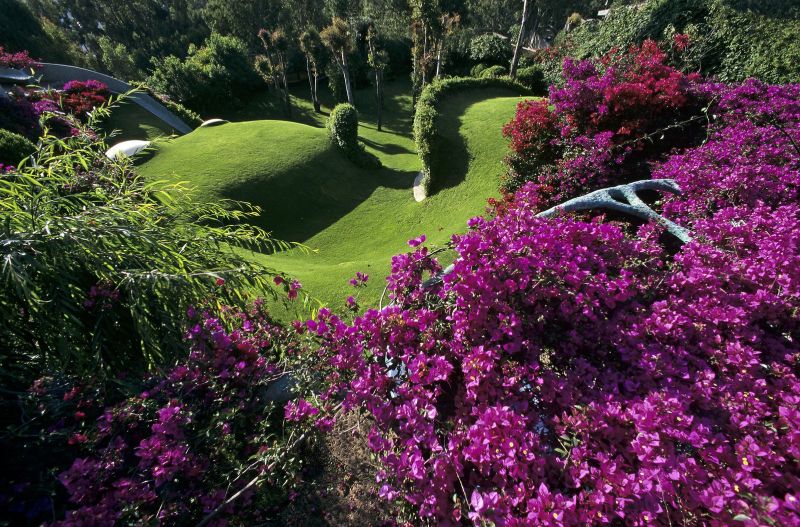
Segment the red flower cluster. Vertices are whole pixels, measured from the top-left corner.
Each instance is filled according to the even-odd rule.
[[[564,88],[551,88],[549,106],[545,101],[521,103],[514,119],[504,129],[505,136],[511,139],[511,154],[506,158],[510,171],[505,187],[512,192],[526,181],[537,181],[542,187],[543,197],[554,204],[591,189],[629,178],[631,170],[644,162],[649,161],[677,146],[690,145],[696,136],[700,126],[692,126],[692,117],[698,114],[704,100],[697,89],[700,79],[697,74],[685,74],[667,64],[667,57],[654,41],[647,41],[639,47],[632,47],[624,53],[613,52],[595,62],[566,60],[563,68]]]
[[[559,526],[615,525],[626,526],[679,525],[726,526],[800,525],[800,238],[800,85],[771,87],[752,81],[738,88],[709,84],[697,88],[716,100],[706,143],[672,155],[654,170],[654,177],[675,179],[685,194],[667,200],[663,213],[692,232],[695,240],[675,249],[659,244],[660,227],[644,224],[635,237],[618,225],[572,217],[540,218],[542,187],[527,183],[504,214],[470,221],[471,232],[453,239],[458,254],[450,272],[438,281],[424,281],[441,267],[414,239],[415,252],[395,257],[388,282],[394,304],[382,310],[370,310],[349,323],[325,310],[308,327],[320,338],[333,387],[323,395],[328,402],[340,395],[346,408],[366,409],[375,421],[368,443],[384,466],[378,474],[383,498],[405,504],[410,510],[436,525]],[[617,132],[596,133],[594,143],[612,145]],[[581,103],[588,94],[574,89],[577,101],[562,99],[559,104]],[[565,140],[565,151],[588,147]],[[527,106],[531,115],[540,116],[544,107]],[[658,89],[650,101],[663,106]]]
[[[31,58],[28,51],[24,51],[12,53],[5,50],[3,46],[0,46],[0,67],[4,68],[23,69],[34,67],[38,65],[38,64],[35,60]]]
[[[61,105],[65,112],[73,114],[82,119],[93,109],[106,103],[111,94],[108,88],[104,83],[92,80],[86,81],[71,81],[65,84],[60,95],[60,99]]]

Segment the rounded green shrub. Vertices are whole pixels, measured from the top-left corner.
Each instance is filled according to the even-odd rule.
[[[11,165],[17,165],[19,161],[33,153],[36,149],[35,145],[29,140],[23,136],[4,129],[0,129],[0,164]]]
[[[488,65],[483,63],[479,63],[472,67],[470,71],[470,76],[478,78],[480,77],[481,73],[489,67]]]
[[[337,146],[345,150],[357,147],[358,143],[358,113],[354,106],[348,103],[340,103],[332,111],[327,122],[327,127],[331,138]]]
[[[521,68],[517,72],[517,80],[522,84],[530,89],[535,95],[543,95],[547,93],[548,88],[543,69],[539,66],[529,66]]]
[[[494,78],[504,76],[508,74],[508,71],[506,67],[501,65],[496,65],[485,69],[480,74],[480,78]]]
[[[348,103],[339,103],[331,112],[327,122],[327,129],[330,137],[334,144],[344,152],[351,161],[360,166],[367,168],[376,168],[381,166],[380,159],[366,152],[363,146],[358,141],[358,114],[356,108]]]

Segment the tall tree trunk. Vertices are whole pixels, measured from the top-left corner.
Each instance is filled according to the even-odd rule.
[[[428,67],[427,63],[428,51],[427,26],[423,26],[423,52],[422,56],[421,65],[422,81],[421,88],[422,90],[426,86],[427,78],[427,71]]]
[[[375,71],[376,98],[377,118],[377,127],[378,131],[382,131],[382,115],[383,97],[382,74],[382,70],[376,68]]]
[[[510,78],[516,78],[518,63],[519,63],[520,55],[526,33],[526,29],[529,17],[531,5],[534,0],[523,0],[523,8],[521,24],[512,60],[509,71]]]
[[[319,75],[317,70],[315,66],[313,74],[314,78],[313,85],[313,100],[314,108],[317,113],[321,113],[321,108],[318,96],[318,79]]]
[[[281,74],[282,80],[286,114],[288,118],[291,118],[291,100],[288,85],[285,63],[284,58],[282,53],[278,55],[281,69]]]
[[[343,49],[341,52],[341,66],[342,72],[344,79],[348,103],[355,106],[352,90],[351,82],[349,72],[349,66],[346,53]]]
[[[319,102],[317,102],[317,92],[315,84],[317,83],[317,75],[315,72],[312,77],[311,68],[311,60],[306,54],[306,73],[308,76],[308,88],[311,92],[311,100],[314,104],[314,111],[319,113]]]
[[[437,78],[440,76],[441,66],[441,58],[443,45],[444,41],[444,37],[442,37],[439,42],[438,45],[436,63],[435,77]]]

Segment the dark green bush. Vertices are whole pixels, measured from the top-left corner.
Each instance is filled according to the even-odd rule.
[[[544,72],[542,68],[538,66],[530,66],[521,68],[517,72],[517,80],[532,91],[535,95],[546,95],[548,90],[548,85],[545,80]]]
[[[354,106],[348,103],[339,103],[331,112],[327,122],[327,129],[330,137],[334,144],[343,151],[350,160],[360,166],[367,168],[377,168],[381,166],[380,161],[374,156],[366,152],[363,145],[358,142],[358,113]]]
[[[484,70],[480,73],[479,78],[489,78],[500,77],[508,74],[508,71],[506,67],[502,65],[494,65]]]
[[[439,115],[437,107],[446,96],[459,92],[473,89],[504,88],[523,94],[530,94],[530,90],[518,82],[507,77],[488,78],[454,77],[434,81],[423,90],[416,106],[413,127],[413,132],[418,154],[421,160],[423,177],[421,184],[427,194],[437,191],[435,177],[431,167],[433,158],[439,154],[439,139],[436,128],[436,122]]]
[[[15,166],[24,158],[30,156],[36,149],[35,145],[29,140],[23,136],[4,129],[0,129],[0,164]]]
[[[470,71],[470,75],[477,78],[481,76],[481,73],[489,67],[489,66],[483,63],[479,63],[472,67]]]
[[[774,11],[766,9],[759,11],[738,9],[733,5],[725,5],[721,0],[713,3],[708,27],[713,29],[707,38],[711,41],[707,46],[723,50],[716,73],[723,81],[736,82],[749,77],[755,77],[769,83],[779,84],[800,82],[800,7],[795,3],[793,9],[780,10],[776,4]]]
[[[154,70],[146,82],[157,92],[162,93],[200,113],[211,113],[220,108],[235,106],[252,94],[264,84],[255,70],[244,42],[234,37],[213,33],[201,47],[190,46],[189,54],[184,61],[174,56],[153,60]]]
[[[491,65],[507,64],[511,61],[512,50],[509,42],[501,37],[493,34],[484,34],[473,38],[470,43],[470,58],[476,62]]]
[[[358,113],[353,105],[346,103],[340,103],[331,112],[327,123],[327,127],[331,138],[338,147],[347,150],[357,146],[358,142]]]
[[[221,302],[244,306],[243,291],[273,292],[270,275],[275,274],[238,252],[237,247],[269,252],[286,249],[291,245],[272,240],[267,233],[245,222],[261,212],[256,208],[234,202],[200,203],[178,185],[147,182],[138,176],[128,159],[109,160],[105,155],[106,144],[96,141],[88,129],[66,140],[50,136],[43,137],[36,164],[28,164],[0,181],[0,223],[4,226],[0,241],[6,247],[0,276],[4,285],[0,290],[0,383],[26,388],[34,378],[48,371],[102,378],[170,364],[184,352],[185,310],[213,297]],[[100,118],[104,108],[99,108],[90,119]]]
[[[742,0],[650,0],[636,7],[628,7],[620,3],[614,4],[608,17],[601,22],[585,23],[572,31],[560,33],[555,41],[564,56],[583,58],[600,56],[614,49],[624,49],[648,39],[660,41],[664,49],[670,49],[672,36],[678,33],[689,34],[691,47],[675,61],[685,70],[700,71],[708,75],[714,75],[725,81],[737,82],[753,76],[769,83],[788,83],[800,81],[800,5],[793,0],[776,0],[761,2],[749,2]]]

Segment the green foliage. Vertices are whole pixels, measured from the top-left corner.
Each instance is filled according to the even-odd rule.
[[[523,67],[517,71],[517,80],[532,91],[535,95],[546,95],[548,90],[548,85],[545,79],[544,70],[540,67],[535,65],[533,66]]]
[[[351,161],[360,166],[367,168],[378,168],[382,165],[375,156],[368,154],[358,140],[358,113],[354,106],[348,103],[340,103],[331,112],[327,122],[327,129],[330,137],[334,144],[344,152]]]
[[[479,63],[485,63],[489,65],[496,65],[505,64],[510,61],[512,54],[512,50],[508,40],[493,34],[484,34],[473,38],[470,43],[470,58]]]
[[[55,62],[66,62],[76,58],[75,48],[74,44],[64,41],[51,24],[46,24],[34,15],[26,3],[19,0],[0,0],[0,45],[4,46],[7,50],[16,52],[26,50],[36,59]],[[71,63],[83,64],[83,62],[76,61]]]
[[[789,2],[775,2],[775,11],[760,12],[747,10],[738,10],[721,2],[715,2],[712,7],[709,25],[713,30],[708,38],[715,49],[724,49],[717,72],[721,80],[732,82],[740,81],[749,77],[755,77],[769,83],[779,84],[800,82],[800,9],[795,2],[792,10]],[[780,10],[781,3],[786,7]]]
[[[323,44],[334,53],[350,53],[354,48],[353,36],[348,23],[341,18],[335,17],[330,25],[321,31],[320,37]]]
[[[556,42],[562,45],[566,54],[580,58],[595,57],[606,53],[613,49],[624,49],[648,39],[659,40],[668,47],[672,36],[679,32],[690,36],[690,45],[679,61],[685,70],[698,70],[732,83],[752,76],[771,83],[787,83],[800,81],[800,8],[797,3],[787,0],[755,3],[737,0],[650,0],[640,6],[630,7],[617,3],[613,5],[609,16],[601,22],[585,23],[572,31],[559,34]]]
[[[437,121],[440,117],[438,108],[444,98],[453,94],[469,90],[493,88],[506,88],[521,94],[529,94],[530,90],[518,82],[506,77],[494,77],[477,79],[469,77],[455,77],[435,81],[427,86],[421,94],[417,104],[413,126],[413,132],[418,154],[422,165],[423,178],[421,183],[427,195],[437,191],[437,178],[444,175],[434,174],[431,168],[431,162],[434,157],[440,155],[440,135],[437,129]]]
[[[31,155],[36,149],[35,145],[25,137],[5,129],[0,129],[0,165],[7,165],[16,166],[22,159]]]
[[[154,60],[154,69],[147,83],[157,91],[179,101],[194,110],[203,113],[209,113],[220,107],[231,106],[251,95],[262,84],[249,57],[245,43],[234,37],[212,34],[201,48],[190,47],[189,56],[183,61],[174,56]]]
[[[327,78],[328,87],[336,102],[342,102],[347,101],[346,89],[343,77],[340,69],[334,61],[329,61],[325,63],[324,74]]]
[[[299,44],[302,52],[310,61],[314,68],[318,67],[324,55],[324,47],[319,32],[314,28],[309,28],[302,33],[299,38]]]
[[[112,75],[120,79],[135,80],[142,78],[142,71],[138,68],[132,55],[128,49],[122,43],[115,43],[105,36],[101,36],[98,40],[98,45],[100,49],[100,60],[105,69]]]
[[[331,112],[327,124],[327,128],[331,138],[339,147],[345,150],[352,148],[357,145],[358,139],[358,117],[357,110],[351,105],[347,103],[343,103],[337,105]]]
[[[209,34],[209,29],[200,16],[202,11],[197,8],[208,0],[171,0],[167,2],[156,2],[149,0],[133,0],[106,2],[99,2],[52,0],[26,0],[45,28],[49,26],[56,27],[62,38],[80,51],[82,63],[94,68],[105,68],[104,57],[109,51],[108,45],[102,50],[103,36],[115,46],[120,45],[130,53],[130,58],[138,71],[145,72],[154,58],[163,58],[170,55],[184,56],[190,44],[202,42]],[[73,60],[66,63],[76,64]]]
[[[480,77],[482,72],[488,68],[489,66],[483,63],[479,63],[477,64],[471,68],[470,72],[470,76],[475,77]]]
[[[183,336],[186,307],[213,298],[243,306],[248,291],[271,292],[271,272],[243,255],[239,247],[268,253],[288,246],[274,240],[265,232],[245,222],[260,210],[233,202],[197,203],[182,186],[142,181],[126,158],[112,162],[104,155],[106,145],[93,139],[94,134],[84,129],[79,135],[63,140],[45,135],[36,156],[37,164],[26,164],[0,179],[0,234],[3,260],[0,311],[4,323],[0,333],[0,375],[12,385],[25,385],[33,374],[49,371],[98,377],[137,371],[168,363],[184,352]],[[107,111],[101,108],[92,113],[92,120],[106,117]]]
[[[508,70],[505,66],[501,65],[495,65],[489,67],[485,69],[479,74],[479,78],[489,78],[500,77],[508,74]]]
[[[145,83],[141,82],[133,83],[136,89],[143,91],[158,101],[169,109],[173,113],[184,121],[188,126],[196,127],[202,124],[203,120],[200,115],[174,100],[158,92]]]

